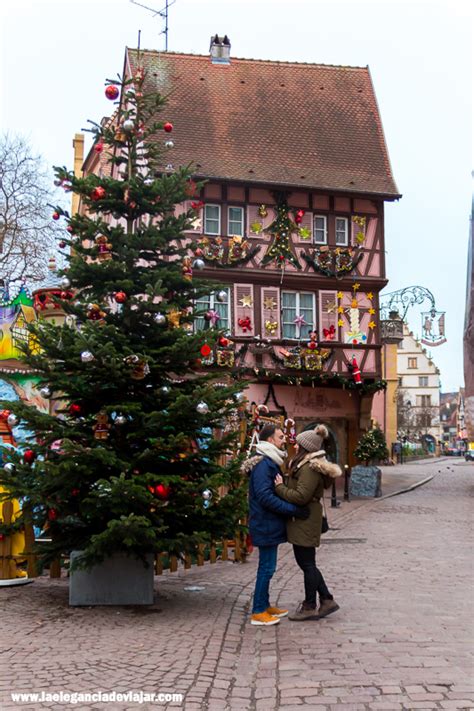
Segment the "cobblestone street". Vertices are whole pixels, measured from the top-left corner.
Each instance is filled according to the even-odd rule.
[[[183,692],[185,710],[223,711],[312,709],[334,711],[430,709],[474,709],[472,551],[472,496],[474,489],[474,466],[458,458],[398,466],[398,471],[420,481],[434,474],[434,478],[420,487],[399,496],[353,502],[329,511],[331,529],[318,552],[319,564],[341,611],[323,620],[297,624],[284,619],[278,626],[265,629],[249,626],[248,619],[258,557],[254,553],[246,564],[220,563],[156,577],[157,600],[153,608],[69,608],[67,580],[39,579],[24,588],[0,588],[0,605],[2,624],[0,694],[1,710],[25,708],[146,709],[160,706],[143,704],[66,706],[55,703],[13,704],[10,691],[132,691]],[[292,608],[302,599],[302,578],[289,545],[280,547],[279,567],[272,584],[273,603]],[[180,704],[167,704],[160,708],[177,708]]]

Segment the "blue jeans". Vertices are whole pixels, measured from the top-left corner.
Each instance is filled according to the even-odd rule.
[[[254,595],[252,615],[264,612],[270,606],[269,597],[269,589],[270,581],[276,569],[278,544],[271,546],[259,546],[259,561]]]

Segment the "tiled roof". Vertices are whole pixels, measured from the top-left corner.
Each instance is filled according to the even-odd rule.
[[[197,175],[213,178],[371,194],[395,198],[399,194],[393,178],[374,91],[368,68],[294,63],[231,58],[230,65],[212,64],[209,56],[157,52],[141,51],[141,60],[147,71],[147,84],[169,97],[164,117],[175,125],[172,136],[176,146],[165,157],[176,166],[194,162]],[[137,50],[127,49],[127,56],[133,72],[137,61]]]

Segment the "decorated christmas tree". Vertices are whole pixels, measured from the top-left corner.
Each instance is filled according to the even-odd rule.
[[[139,68],[132,79],[108,82],[105,95],[117,105],[112,119],[92,125],[95,152],[107,158],[105,174],[77,177],[65,168],[56,169],[58,184],[80,196],[83,210],[74,216],[57,206],[52,216],[66,228],[59,247],[71,247],[57,300],[67,317],[61,325],[40,320],[30,328],[34,337],[24,344],[24,359],[38,376],[41,395],[51,401],[55,416],[43,413],[24,402],[2,402],[11,411],[10,424],[20,424],[33,434],[23,449],[4,453],[5,466],[0,471],[0,486],[23,503],[23,516],[14,523],[20,528],[26,516],[52,540],[40,548],[46,562],[74,550],[83,550],[81,565],[90,566],[119,551],[144,559],[146,554],[164,550],[177,555],[195,550],[198,544],[234,535],[243,513],[246,488],[241,486],[236,442],[241,385],[219,371],[219,378],[204,369],[202,361],[222,334],[216,327],[203,333],[195,330],[194,301],[214,289],[219,300],[218,286],[195,278],[192,272],[203,266],[190,260],[183,232],[190,228],[197,210],[175,211],[176,204],[199,197],[200,186],[192,181],[190,168],[171,169],[167,163],[173,144],[171,123],[160,118],[165,104],[163,97],[148,90],[144,71]],[[0,526],[0,533],[9,534],[8,527]]]
[[[354,451],[354,455],[367,466],[373,461],[378,461],[386,459],[389,455],[384,434],[379,427],[375,427],[364,434],[360,439]]]

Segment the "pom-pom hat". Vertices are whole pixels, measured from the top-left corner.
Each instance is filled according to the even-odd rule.
[[[322,451],[322,444],[324,440],[328,438],[329,434],[327,429],[323,424],[318,424],[315,429],[302,432],[296,436],[296,442],[306,450],[311,453]]]

